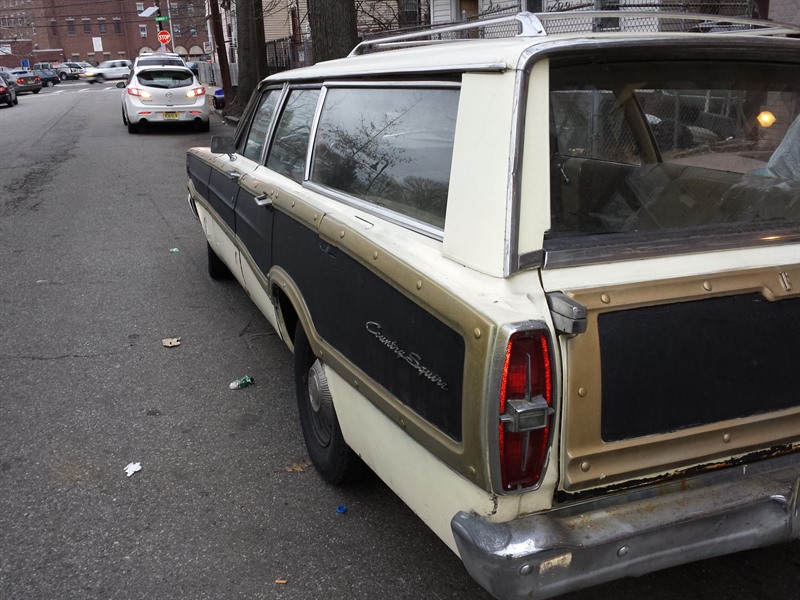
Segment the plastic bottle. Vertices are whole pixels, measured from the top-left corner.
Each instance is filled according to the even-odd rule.
[[[229,388],[233,390],[244,388],[253,385],[254,381],[252,377],[248,375],[246,375],[237,379],[229,384]]]

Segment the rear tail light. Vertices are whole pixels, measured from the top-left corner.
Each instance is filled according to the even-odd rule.
[[[151,95],[146,91],[138,88],[132,87],[128,87],[126,90],[128,94],[134,96],[139,97],[143,99],[150,99]]]
[[[34,79],[36,80],[34,81],[41,82],[41,78],[37,76]]]
[[[199,97],[205,95],[205,89],[202,87],[198,87],[187,91],[187,97],[191,98],[195,97]]]
[[[500,421],[498,429],[499,453],[501,471],[502,489],[508,491],[532,487],[538,483],[546,460],[553,417],[551,362],[547,335],[543,332],[523,331],[512,334],[507,346],[500,390],[499,407]]]
[[[6,87],[2,86],[0,86],[0,94],[2,94],[7,93],[8,89]]]

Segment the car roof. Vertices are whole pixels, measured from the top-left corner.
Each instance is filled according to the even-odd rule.
[[[787,38],[800,34],[800,28],[771,22],[712,15],[627,10],[623,11],[572,11],[568,13],[527,13],[447,27],[431,29],[362,42],[348,57],[276,74],[265,79],[264,83],[323,79],[370,75],[457,73],[472,71],[499,71],[522,68],[532,56],[560,48],[609,46],[629,48],[633,52],[647,46],[677,44],[729,47],[740,45],[770,48],[783,46],[798,51],[800,40]],[[715,18],[721,23],[739,25],[747,28],[714,33],[707,28],[695,32],[663,31],[677,20],[684,22],[686,30],[706,25]],[[614,30],[597,32],[591,30],[597,20],[610,18],[618,22],[628,18],[624,32],[618,24]],[[501,27],[514,29],[510,37],[499,37],[496,31]],[[464,34],[471,30],[478,32],[476,39]],[[636,29],[636,24],[646,20],[646,24]],[[424,39],[432,35],[443,39]]]

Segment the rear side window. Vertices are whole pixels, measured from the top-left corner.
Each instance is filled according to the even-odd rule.
[[[193,82],[193,74],[189,70],[161,69],[159,70],[151,70],[139,72],[136,77],[142,85],[157,88],[168,89],[191,86]]]
[[[315,141],[311,179],[315,182],[367,202],[438,227],[444,226],[459,91],[455,89],[421,88],[394,88],[332,88],[327,92]]]
[[[256,161],[260,161],[268,132],[277,104],[280,94],[280,90],[268,90],[261,99],[260,103],[254,114],[248,134],[240,141],[239,148],[242,155],[251,160]]]
[[[300,89],[291,92],[277,126],[268,160],[267,167],[298,182],[302,182],[304,174],[306,158],[313,118],[320,92],[316,89]]]

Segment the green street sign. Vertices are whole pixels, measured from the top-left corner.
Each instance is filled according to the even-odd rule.
[[[166,16],[156,16],[155,19],[156,22],[168,21],[170,17]]]

